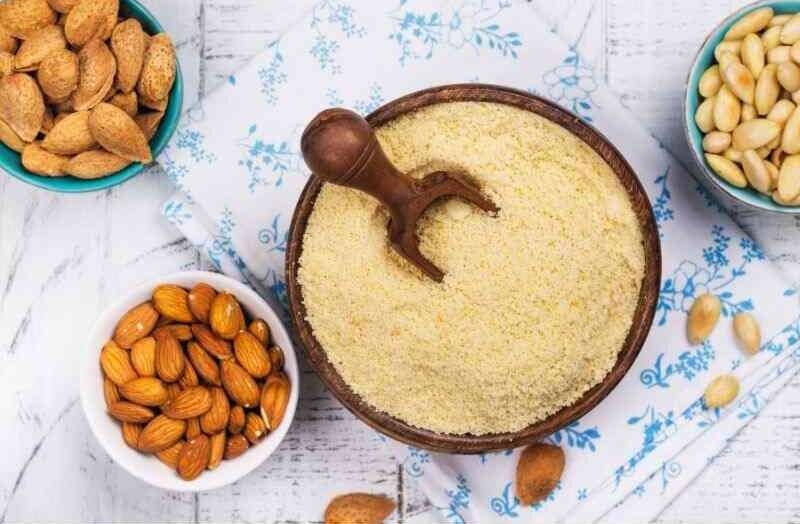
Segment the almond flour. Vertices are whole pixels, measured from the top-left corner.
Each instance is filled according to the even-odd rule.
[[[327,355],[347,383],[368,403],[415,426],[440,432],[481,434],[516,431],[573,403],[608,374],[629,330],[644,272],[642,234],[624,189],[606,163],[580,139],[546,119],[520,109],[493,103],[458,102],[431,106],[399,118],[377,130],[378,138],[389,157],[400,170],[419,176],[441,168],[470,175],[502,210],[496,219],[458,201],[444,201],[429,209],[419,224],[421,252],[446,272],[442,284],[425,278],[390,249],[386,234],[387,216],[376,200],[355,190],[328,184],[322,188],[307,225],[299,272],[308,321]]]

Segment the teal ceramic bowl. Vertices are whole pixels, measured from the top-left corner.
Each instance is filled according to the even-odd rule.
[[[141,163],[135,163],[114,174],[99,179],[80,179],[72,177],[45,177],[31,173],[22,166],[19,154],[0,143],[0,167],[9,174],[34,186],[57,192],[74,193],[102,190],[115,186],[139,174],[145,168]],[[177,127],[181,112],[183,97],[183,83],[179,63],[166,111],[157,131],[150,143],[154,158],[164,149]],[[122,17],[135,18],[140,21],[145,31],[149,34],[163,33],[163,28],[152,14],[136,0],[120,0],[120,13]]]
[[[776,14],[793,13],[800,12],[800,0],[780,0],[778,1],[757,2],[744,7],[723,20],[709,35],[698,52],[689,73],[686,86],[686,93],[684,101],[684,128],[692,155],[701,172],[708,181],[734,200],[760,210],[788,214],[800,214],[800,207],[781,206],[768,197],[752,189],[734,187],[717,176],[707,164],[702,147],[702,134],[694,120],[694,115],[701,100],[698,90],[698,82],[703,72],[715,62],[713,54],[715,48],[722,40],[729,28],[746,14],[757,8],[771,6]]]

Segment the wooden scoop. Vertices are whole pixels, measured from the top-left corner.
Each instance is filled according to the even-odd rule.
[[[301,150],[306,163],[315,175],[328,182],[361,190],[380,200],[390,213],[388,228],[389,238],[395,250],[429,277],[441,283],[444,273],[421,254],[416,229],[416,223],[425,210],[436,200],[443,197],[458,196],[488,212],[496,213],[500,209],[468,181],[459,175],[442,171],[433,172],[418,180],[398,171],[385,155],[369,123],[355,112],[340,107],[322,111],[308,124],[301,137]]]

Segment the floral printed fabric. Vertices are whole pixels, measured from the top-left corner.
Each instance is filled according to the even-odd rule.
[[[603,87],[575,49],[548,29],[527,3],[504,0],[361,2],[322,0],[306,19],[268,46],[247,68],[230,77],[226,85],[188,112],[167,151],[158,159],[179,190],[163,207],[163,214],[223,271],[243,279],[278,303],[285,303],[283,260],[292,209],[308,176],[299,151],[299,136],[306,122],[325,106],[344,105],[366,114],[389,99],[436,84],[472,81],[509,85],[550,98],[594,124],[616,144],[639,175],[651,198],[663,245],[663,274],[658,309],[651,335],[631,371],[611,395],[588,415],[546,439],[566,449],[567,467],[559,486],[546,500],[526,508],[514,496],[513,476],[518,451],[464,457],[439,455],[393,443],[407,475],[418,480],[443,519],[450,522],[489,522],[521,520],[528,522],[640,522],[654,517],[723,449],[727,440],[743,427],[800,368],[800,324],[797,298],[758,247],[726,216],[712,197],[654,140],[608,90]],[[710,340],[699,346],[688,346],[684,333],[687,311],[695,297],[709,290],[724,301],[723,318]],[[745,359],[734,341],[729,318],[739,311],[753,311],[760,320],[765,338],[761,353]],[[722,410],[707,410],[701,400],[702,389],[717,373],[736,373],[743,385],[738,401]]]

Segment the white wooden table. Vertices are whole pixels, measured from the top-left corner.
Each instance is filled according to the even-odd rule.
[[[332,399],[310,371],[304,373],[300,407],[293,428],[278,453],[257,470],[233,486],[198,495],[165,492],[142,483],[113,464],[90,433],[78,401],[78,361],[89,326],[102,308],[137,281],[179,270],[206,266],[192,247],[158,216],[158,209],[172,189],[158,167],[110,191],[81,195],[54,194],[38,190],[6,176],[0,176],[0,522],[72,521],[167,522],[206,521],[287,522],[319,522],[325,502],[335,494],[355,490],[387,493],[399,502],[398,522],[426,511],[427,503],[377,438]],[[727,0],[564,0],[535,0],[529,4],[555,25],[571,16],[585,21],[579,48],[664,146],[690,165],[680,125],[680,104],[686,71],[700,41],[719,19],[744,2]],[[733,441],[725,453],[661,515],[659,522],[798,522],[800,516],[800,379],[796,380]],[[314,0],[142,0],[159,18],[178,44],[187,91],[187,104],[202,96],[306,11]],[[800,284],[800,219],[767,216],[741,210],[736,217],[795,282]]]

